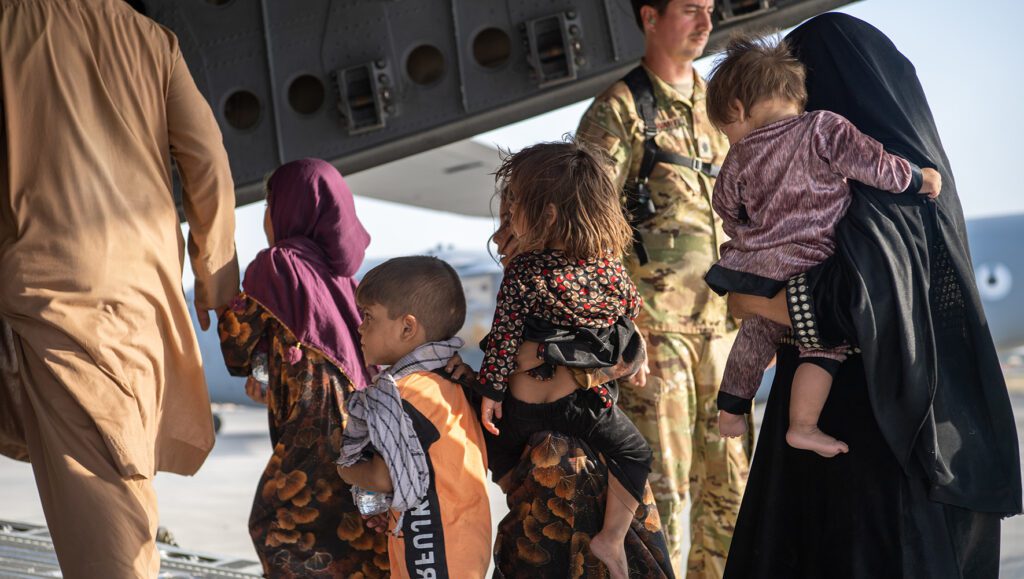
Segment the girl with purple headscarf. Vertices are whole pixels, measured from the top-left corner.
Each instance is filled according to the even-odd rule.
[[[346,395],[371,383],[360,350],[357,329],[361,321],[355,302],[355,273],[362,263],[370,238],[356,216],[351,192],[337,169],[322,160],[306,159],[287,163],[276,170],[267,183],[268,206],[264,223],[270,247],[258,254],[245,273],[242,290],[218,324],[223,354],[230,373],[240,376],[263,374],[267,384],[264,395],[253,376],[246,387],[251,396],[267,404],[273,453],[259,483],[249,521],[250,533],[267,577],[304,577],[315,573],[348,577],[360,572],[367,577],[387,577],[386,537],[368,529],[354,506],[348,486],[337,475],[334,462],[340,451]]]

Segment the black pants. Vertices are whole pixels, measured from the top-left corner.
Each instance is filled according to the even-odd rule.
[[[502,408],[503,418],[497,423],[501,434],[488,445],[488,460],[494,479],[498,480],[513,469],[519,462],[530,437],[537,432],[554,431],[581,439],[604,458],[610,472],[636,500],[641,502],[653,459],[652,451],[646,441],[633,423],[616,405],[606,407],[597,393],[591,389],[576,391],[554,402],[539,404],[526,403],[516,399],[509,393],[505,398]],[[610,383],[606,387],[617,399],[617,385]]]

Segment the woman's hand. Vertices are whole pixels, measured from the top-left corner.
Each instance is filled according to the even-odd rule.
[[[452,376],[453,381],[460,382],[465,378],[469,381],[476,381],[476,372],[462,360],[460,354],[456,353],[448,362],[445,367],[445,371]]]
[[[249,376],[245,385],[245,390],[248,397],[258,404],[265,405],[267,404],[267,394],[262,383],[257,380],[252,376]]]
[[[493,422],[494,418],[502,419],[502,406],[500,402],[484,397],[481,404],[481,420],[484,428],[494,436],[499,436],[499,430]]]
[[[928,168],[921,168],[922,178],[922,185],[918,194],[926,195],[931,199],[938,197],[941,191],[942,183],[941,174],[934,169]]]
[[[649,365],[649,360],[645,360],[637,372],[628,379],[629,383],[639,388],[645,387],[647,382],[648,376],[651,373]]]
[[[503,493],[508,494],[511,489],[511,480],[512,472],[507,473],[500,479],[496,483],[502,491]]]
[[[629,383],[639,388],[645,387],[647,382],[648,376],[651,372],[649,364],[650,360],[647,354],[648,350],[647,342],[645,336],[637,329],[637,333],[641,342],[643,361],[639,369],[633,375],[628,378]]]
[[[788,327],[792,326],[786,301],[785,290],[781,290],[772,298],[767,298],[746,294],[732,292],[728,293],[728,305],[730,313],[736,318],[745,319],[755,316],[759,316]]]

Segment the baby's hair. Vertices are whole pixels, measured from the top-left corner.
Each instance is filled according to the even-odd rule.
[[[804,66],[791,53],[787,43],[776,35],[761,37],[750,35],[736,35],[731,38],[721,57],[714,63],[707,89],[707,109],[709,118],[714,125],[720,127],[736,120],[732,102],[738,99],[748,115],[754,105],[765,100],[776,98],[796,103],[802,112],[808,99],[805,84],[806,72]]]
[[[517,240],[518,247],[525,251],[543,249],[551,243],[561,243],[568,258],[581,259],[611,255],[617,257],[625,254],[632,237],[632,231],[624,216],[619,191],[612,180],[610,159],[604,152],[589,148],[570,138],[564,142],[548,142],[536,144],[504,157],[496,175],[499,195],[514,219],[525,224],[526,229]],[[557,210],[552,223],[548,209],[551,205]]]
[[[387,309],[388,315],[392,320],[407,314],[413,315],[425,329],[428,342],[450,339],[456,335],[464,323],[466,314],[466,302],[461,283],[456,271],[446,262],[433,256],[409,256],[390,259],[367,272],[358,285],[356,299],[360,305],[380,305]]]

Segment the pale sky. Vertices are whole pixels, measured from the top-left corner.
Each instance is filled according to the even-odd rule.
[[[841,10],[870,22],[887,34],[916,67],[927,94],[956,177],[958,189],[967,217],[1024,212],[1024,180],[1017,168],[1023,164],[1016,139],[1024,133],[1024,81],[1024,70],[1017,41],[1024,23],[1024,0],[988,0],[982,3],[959,0],[863,0]],[[421,253],[439,245],[483,252],[494,223],[489,219],[465,217],[357,197],[357,212],[373,239],[367,256],[376,257]],[[477,141],[516,150],[532,143],[559,139],[566,133],[573,132],[589,100],[476,136]],[[239,209],[237,225],[240,263],[246,264],[265,245],[262,230],[263,203]],[[698,69],[705,73],[710,66],[711,58],[698,61]]]

